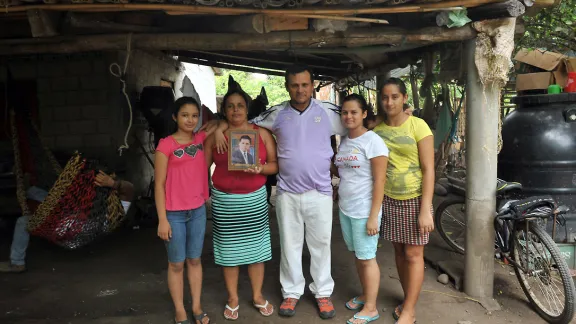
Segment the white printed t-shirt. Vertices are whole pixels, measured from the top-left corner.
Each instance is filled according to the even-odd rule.
[[[335,165],[338,169],[340,178],[339,192],[339,207],[344,214],[352,218],[369,218],[372,203],[373,181],[373,176],[371,166],[370,159],[380,156],[388,156],[389,151],[381,137],[371,131],[367,132],[356,138],[351,139],[346,136],[342,140],[335,158]],[[378,215],[381,216],[381,209]]]

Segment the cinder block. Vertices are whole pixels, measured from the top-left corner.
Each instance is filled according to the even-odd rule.
[[[92,75],[88,76],[85,76],[81,77],[80,84],[81,82],[81,89],[86,90],[92,90],[107,89],[109,85],[108,78],[106,75]]]
[[[90,106],[86,106],[82,107],[82,117],[86,119],[102,119],[111,118],[109,109],[107,105],[88,105]]]
[[[76,106],[61,106],[59,107],[54,107],[54,120],[61,121],[69,121],[78,120],[82,119],[82,107]]]
[[[115,133],[116,124],[109,119],[102,119],[97,121],[98,125],[97,129],[98,133],[107,134],[112,135],[114,131]]]
[[[37,65],[33,62],[21,62],[15,63],[10,65],[9,68],[13,78],[17,80],[25,80],[36,79],[37,75]]]
[[[94,74],[101,75],[105,75],[110,74],[109,69],[109,64],[108,64],[102,59],[92,60],[93,72]]]
[[[66,149],[77,150],[83,147],[83,139],[81,135],[64,135],[62,136],[58,136],[56,137],[55,148],[56,150],[61,149]]]
[[[97,124],[95,120],[82,120],[78,121],[73,121],[69,123],[69,133],[72,134],[91,134],[96,133],[97,128]]]
[[[67,94],[64,92],[47,92],[45,93],[39,93],[38,95],[38,99],[41,107],[48,106],[62,106],[66,105],[67,99]]]
[[[50,92],[51,90],[51,79],[47,78],[43,78],[41,79],[37,79],[37,92],[39,93],[43,93]]]
[[[38,76],[41,77],[57,77],[66,75],[66,71],[65,66],[62,62],[58,61],[53,61],[55,62],[42,62],[38,64]]]
[[[92,91],[92,100],[93,98],[92,104],[100,105],[104,105],[109,104],[108,97],[108,91],[104,90],[99,90],[97,91]]]
[[[46,146],[50,149],[54,149],[56,146],[56,137],[54,136],[43,136],[43,139]]]
[[[67,92],[67,101],[66,101],[68,105],[74,105],[78,106],[85,105],[103,105],[107,103],[107,91],[103,90],[91,90],[93,91],[86,90],[81,91],[71,91]]]
[[[74,61],[70,61],[66,63],[67,76],[68,75],[77,75],[75,76],[84,75],[89,75],[93,73],[91,61],[87,59],[86,60]]]
[[[42,123],[42,127],[41,131],[43,135],[48,136],[59,135],[63,135],[68,134],[69,128],[68,129],[68,124],[64,122],[50,122],[48,123]]]
[[[55,78],[51,80],[52,86],[52,90],[57,91],[67,91],[78,90],[79,88],[79,81],[77,77],[58,77],[60,78]]]
[[[88,135],[84,135],[84,141],[85,147],[91,148],[106,147],[111,147],[111,136],[108,134],[92,134]]]
[[[53,121],[54,119],[54,112],[53,114],[54,108],[52,107],[45,106],[39,108],[39,113],[41,124],[45,124]]]

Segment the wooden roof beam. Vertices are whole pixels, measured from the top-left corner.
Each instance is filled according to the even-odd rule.
[[[312,31],[278,32],[258,35],[244,34],[188,34],[184,33],[172,34],[137,34],[85,35],[69,37],[53,37],[46,39],[31,39],[9,40],[0,41],[0,55],[36,54],[41,53],[72,53],[76,52],[125,50],[130,41],[131,48],[149,50],[197,50],[212,51],[225,50],[248,51],[277,50],[288,50],[296,48],[316,48],[359,47],[377,45],[428,45],[442,42],[467,40],[475,37],[477,33],[470,25],[458,28],[451,28],[433,27],[412,31],[383,27],[352,30],[341,33],[319,33]]]
[[[249,56],[240,56],[224,54],[214,52],[192,51],[180,51],[177,56],[182,57],[196,59],[209,60],[233,64],[249,66],[257,66],[262,68],[278,70],[284,70],[289,66],[293,64],[293,60],[278,61],[271,58],[269,59],[256,58]],[[316,65],[308,63],[307,59],[301,59],[298,61],[305,63],[317,73],[326,74],[343,74],[342,71],[347,71],[357,67],[349,64]]]
[[[214,61],[206,60],[195,59],[186,57],[181,57],[180,61],[188,63],[207,66],[247,72],[279,76],[284,76],[285,72],[281,70],[264,69],[262,68],[247,66],[236,65],[223,63]],[[320,74],[315,76],[316,79],[324,81],[327,80],[334,80],[338,78],[331,75],[324,75]]]

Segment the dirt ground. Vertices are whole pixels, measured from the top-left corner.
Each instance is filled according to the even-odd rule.
[[[28,272],[21,274],[0,275],[0,323],[37,324],[43,323],[136,324],[172,324],[172,308],[166,282],[166,254],[162,242],[156,237],[154,228],[133,230],[123,230],[78,251],[67,251],[37,239],[32,239],[28,256]],[[495,288],[496,299],[503,306],[501,311],[489,313],[476,302],[466,299],[464,294],[457,291],[451,286],[437,283],[437,271],[428,267],[417,313],[418,323],[458,323],[463,320],[472,323],[516,323],[528,324],[545,323],[530,308],[514,276],[509,273],[513,270],[496,265],[497,273]],[[343,323],[354,314],[344,307],[344,302],[359,292],[359,285],[354,265],[353,255],[346,251],[336,216],[333,228],[332,272],[336,285],[333,297],[337,312],[334,323]],[[250,305],[250,286],[245,269],[241,274],[240,287],[241,298],[239,323],[327,323],[318,317],[313,297],[308,290],[299,305],[296,316],[288,319],[279,317],[275,314],[268,318],[261,317]],[[212,323],[225,323],[222,314],[227,297],[220,269],[213,264],[211,232],[208,228],[203,255],[204,273],[203,308],[212,317]],[[375,323],[393,324],[392,311],[402,297],[394,263],[392,246],[387,242],[383,242],[378,254],[382,277],[379,298],[381,319]],[[273,260],[266,265],[265,295],[277,307],[281,301],[279,275],[279,263],[280,249],[274,211],[271,207],[271,225],[273,241]],[[0,259],[4,260],[8,257],[9,237],[2,237],[0,248]],[[309,255],[305,251],[304,262],[305,273],[309,283]]]

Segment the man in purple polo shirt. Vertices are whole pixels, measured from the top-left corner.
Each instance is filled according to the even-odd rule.
[[[344,135],[345,131],[340,120],[340,111],[338,107],[330,103],[320,101],[312,98],[314,89],[312,71],[306,66],[294,65],[287,69],[285,76],[285,85],[291,100],[268,109],[251,122],[268,129],[276,136],[279,168],[277,191],[276,210],[280,234],[281,247],[280,280],[284,299],[280,307],[279,314],[283,316],[294,316],[297,303],[305,290],[305,280],[302,270],[302,251],[305,238],[311,255],[310,271],[313,281],[308,287],[315,294],[321,318],[327,319],[335,316],[335,311],[330,297],[333,291],[334,283],[331,274],[331,239],[333,211],[332,189],[330,171],[331,158],[334,154],[331,144],[331,136],[336,134]]]
[[[305,280],[302,270],[302,251],[305,238],[311,255],[311,264],[310,271],[313,281],[308,288],[315,294],[321,318],[332,318],[336,314],[330,298],[334,287],[334,282],[331,276],[331,240],[333,204],[330,165],[334,153],[331,144],[331,136],[335,134],[344,135],[345,131],[340,120],[340,109],[332,104],[313,99],[313,75],[310,69],[304,66],[292,66],[285,72],[286,88],[289,93],[291,100],[271,108],[252,121],[259,126],[269,129],[276,135],[279,167],[277,190],[276,210],[280,232],[281,248],[280,279],[284,301],[280,307],[279,315],[294,316],[296,305],[305,288]]]

